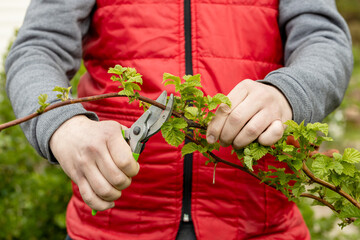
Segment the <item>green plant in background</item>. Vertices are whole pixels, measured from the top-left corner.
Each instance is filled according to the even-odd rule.
[[[19,126],[2,131],[0,139],[0,239],[8,240],[13,239],[59,239],[63,240],[66,236],[65,221],[65,212],[67,203],[71,195],[71,186],[70,181],[59,167],[51,165],[45,160],[39,157],[35,151],[28,143]],[[0,73],[0,122],[6,122],[15,118],[5,92],[5,74],[3,70]]]
[[[66,205],[71,194],[70,184],[63,184],[69,181],[60,168],[48,164],[46,160],[40,158],[28,144],[19,126],[2,131],[0,141],[0,239],[64,239],[65,233],[65,213]],[[334,147],[341,149],[352,146],[359,149],[358,145],[354,146],[352,143],[360,140],[359,133],[359,124],[350,120],[345,113],[351,106],[358,106],[360,100],[355,98],[359,96],[360,80],[360,45],[357,36],[354,43],[355,68],[348,92],[340,109],[340,120],[344,139],[335,138]],[[313,209],[305,200],[301,200],[298,204],[314,240],[330,239],[335,240],[354,240],[359,238],[360,230],[354,227],[354,234],[348,234],[333,230],[338,229],[336,217],[332,215],[327,217],[317,217]],[[359,4],[358,0],[338,0],[339,9],[348,21],[353,34],[359,29],[356,24],[360,24],[360,20],[353,20],[360,17],[360,9],[352,4]],[[5,76],[2,70],[0,76],[0,123],[6,122],[15,118],[5,94],[4,89]],[[72,82],[72,92],[76,97],[76,88],[79,77],[85,70],[83,65]],[[328,118],[327,123],[338,119],[335,113]],[[336,136],[332,131],[333,127],[330,124],[330,136]]]

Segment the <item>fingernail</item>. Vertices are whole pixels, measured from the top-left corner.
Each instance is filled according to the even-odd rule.
[[[207,138],[208,143],[211,144],[215,143],[215,137],[213,135],[209,135]]]

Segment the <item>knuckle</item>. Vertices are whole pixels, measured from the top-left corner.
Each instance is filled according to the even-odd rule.
[[[99,145],[101,145],[96,142],[92,142],[88,144],[84,147],[84,152],[87,154],[95,154],[99,153]]]
[[[94,205],[94,201],[95,203],[94,199],[90,194],[86,193],[82,193],[82,195],[81,195],[83,200],[88,206],[93,207]]]
[[[118,165],[119,169],[124,170],[130,169],[132,165],[132,161],[134,161],[133,157],[127,156],[129,157],[125,157],[120,160],[117,165]]]
[[[247,125],[244,130],[245,130],[246,135],[249,136],[255,137],[259,136],[262,131],[260,130],[262,129],[257,126],[253,124],[249,125]]]
[[[108,187],[105,186],[101,187],[101,188],[96,191],[98,192],[96,192],[98,196],[105,200],[110,200],[114,198],[114,193],[111,188],[112,187]]]
[[[126,177],[122,174],[120,175],[116,175],[118,176],[114,177],[113,182],[114,186],[119,190],[122,190],[126,188],[130,185],[131,181]]]
[[[275,140],[276,141],[280,139],[283,135],[284,131],[282,128],[276,128],[274,129],[272,134]]]
[[[228,136],[221,136],[220,138],[220,142],[221,146],[226,147],[232,144],[233,139]]]
[[[238,140],[235,139],[232,146],[233,146],[233,148],[237,150],[238,149],[242,148],[243,146],[242,142]]]
[[[88,164],[89,164],[88,160],[84,157],[79,157],[77,162],[78,168],[79,169],[83,169],[83,167],[87,165]]]
[[[227,105],[222,103],[218,108],[217,112],[218,110],[218,114],[219,113],[223,115],[227,115],[231,113],[231,108]]]
[[[229,115],[228,119],[231,124],[239,124],[241,122],[242,118],[242,113],[239,111],[234,111]]]
[[[134,177],[139,173],[140,167],[138,167],[132,172],[134,173],[130,174],[129,178],[130,177]]]

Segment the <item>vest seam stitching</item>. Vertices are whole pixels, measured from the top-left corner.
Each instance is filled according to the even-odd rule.
[[[251,59],[232,57],[213,56],[199,56],[199,58],[197,59],[204,58],[216,58],[223,59],[238,60],[256,62],[268,64],[271,64],[276,65],[283,66],[283,64],[275,62],[268,61],[264,61]],[[118,61],[137,60],[141,60],[160,59],[172,59],[175,57],[145,57],[143,58],[137,58],[121,59],[123,58],[115,59],[86,59],[86,61],[98,62],[111,61]]]
[[[244,4],[246,3],[212,3],[200,2],[199,5],[201,4],[206,5],[223,5],[227,6],[232,5],[244,7],[248,7],[261,8],[265,8],[270,9],[276,11],[278,10],[278,5],[275,5],[273,6],[269,4],[270,5],[263,4],[265,5]]]
[[[266,5],[268,4],[261,5],[257,5],[241,3],[219,3],[213,2],[209,3],[203,2],[199,2],[196,4],[209,5],[221,5],[230,6],[228,5],[237,6],[242,6],[247,7],[249,6],[257,8],[265,8],[277,11],[277,5]],[[101,9],[109,7],[113,7],[115,5],[134,5],[134,3],[116,3],[112,5],[110,5],[98,6],[97,9]],[[150,2],[152,3],[144,2],[137,2],[136,5],[147,5],[164,4],[163,0],[158,2]],[[165,4],[176,4],[178,3],[169,2]]]
[[[241,58],[233,57],[229,57],[213,56],[200,56],[203,58],[218,58],[222,59],[239,60],[246,61],[257,62],[266,64],[270,64],[283,66],[283,64],[275,62],[267,61],[258,60],[252,59]]]

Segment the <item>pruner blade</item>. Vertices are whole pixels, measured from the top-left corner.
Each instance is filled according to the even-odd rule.
[[[167,92],[165,91],[157,98],[156,102],[164,105],[166,104],[165,110],[153,105],[132,125],[130,129],[125,130],[123,133],[124,137],[128,142],[132,150],[134,154],[138,154],[133,157],[138,157],[138,155],[142,151],[143,145],[148,139],[160,130],[162,125],[168,120],[172,113],[174,98],[173,94],[171,94],[167,102]]]

